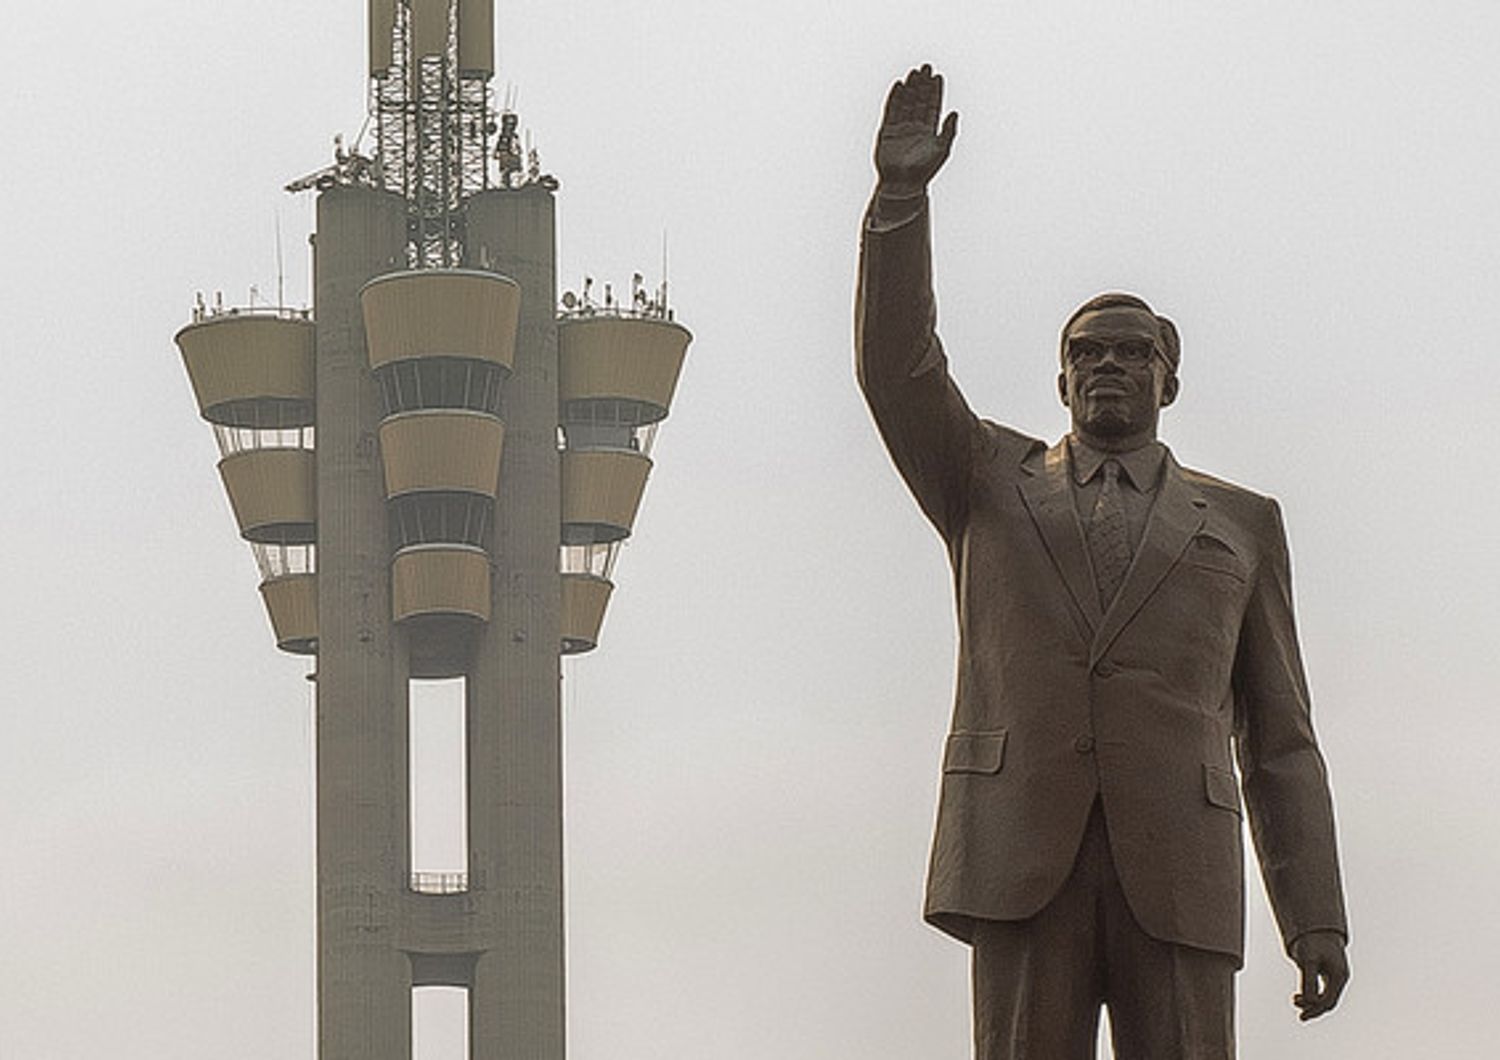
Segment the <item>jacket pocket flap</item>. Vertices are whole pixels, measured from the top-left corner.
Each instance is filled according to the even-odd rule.
[[[1003,764],[1007,733],[1005,729],[988,732],[957,732],[949,735],[946,742],[943,764],[943,773],[968,773],[991,774],[998,773]]]
[[[1231,770],[1211,765],[1204,765],[1205,793],[1209,804],[1241,814],[1239,788],[1235,777]]]
[[[1194,536],[1183,558],[1188,565],[1223,573],[1247,582],[1249,573],[1246,563],[1227,542],[1210,534],[1201,533]]]

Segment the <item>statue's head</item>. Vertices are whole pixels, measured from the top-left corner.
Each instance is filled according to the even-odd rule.
[[[1155,313],[1143,299],[1124,293],[1105,293],[1089,300],[1072,313],[1062,329],[1060,348],[1061,366],[1058,383],[1062,403],[1070,409],[1074,431],[1087,440],[1105,443],[1155,435],[1160,410],[1175,401],[1179,387],[1177,370],[1180,359],[1180,340],[1172,321]]]

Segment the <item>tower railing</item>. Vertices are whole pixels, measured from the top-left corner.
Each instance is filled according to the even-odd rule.
[[[411,872],[409,879],[409,888],[412,893],[426,895],[449,895],[467,893],[469,889],[469,876],[467,872]]]

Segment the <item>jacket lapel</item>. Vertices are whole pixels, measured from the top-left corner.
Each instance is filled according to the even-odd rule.
[[[1065,443],[1061,441],[1046,451],[1043,467],[1039,473],[1027,468],[1028,477],[1021,479],[1018,487],[1029,512],[1061,577],[1093,633],[1100,628],[1102,616],[1082,530],[1077,515],[1070,481]]]
[[[1140,545],[1118,594],[1096,630],[1090,656],[1090,668],[1100,659],[1183,554],[1194,535],[1203,525],[1207,503],[1187,482],[1175,461],[1169,455],[1164,464],[1160,491],[1152,510]]]

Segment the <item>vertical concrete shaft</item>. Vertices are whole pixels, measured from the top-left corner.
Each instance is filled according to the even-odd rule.
[[[380,413],[377,388],[368,366],[359,291],[370,278],[405,266],[406,211],[401,197],[369,189],[337,187],[320,195],[315,249],[319,631],[317,717],[318,1002],[320,1060],[408,1060],[410,1049],[410,961],[395,943],[408,863],[406,654],[391,621],[387,520],[377,430]]]
[[[471,200],[467,212],[467,250],[471,267],[489,267],[519,282],[522,295],[516,363],[503,400],[506,437],[495,521],[492,620],[482,633],[468,687],[470,873],[494,917],[493,945],[477,957],[470,1003],[472,1060],[562,1060],[565,1052],[560,673],[559,482],[554,198],[544,187],[486,192]]]

